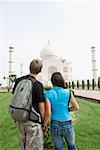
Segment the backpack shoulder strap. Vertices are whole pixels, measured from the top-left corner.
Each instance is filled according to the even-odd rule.
[[[38,80],[34,79],[36,78],[31,76],[30,75],[29,80],[31,80],[33,84]]]

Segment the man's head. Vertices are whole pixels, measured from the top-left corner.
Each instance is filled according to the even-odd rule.
[[[37,74],[41,72],[42,68],[43,65],[41,60],[37,59],[33,59],[31,63],[30,62],[30,67],[29,67],[31,75],[32,74]]]
[[[51,77],[51,81],[53,85],[54,86],[63,87],[64,89],[65,85],[65,81],[61,73],[60,72],[57,72],[53,73]]]

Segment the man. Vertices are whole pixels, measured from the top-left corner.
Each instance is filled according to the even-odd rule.
[[[42,126],[42,122],[41,123],[32,121],[30,120],[25,121],[27,122],[22,122],[16,121],[16,124],[18,128],[20,135],[21,150],[42,150],[44,149],[43,144],[44,146],[43,135]],[[40,73],[42,68],[42,64],[41,60],[37,59],[34,59],[30,64],[29,71],[30,69],[30,74],[27,75],[19,78],[17,79],[13,88],[13,89],[12,93],[14,94],[16,88],[18,83],[23,79],[27,79],[31,78],[31,80],[35,80],[35,82],[33,84],[32,100],[32,104],[37,113],[39,113],[41,116],[42,120],[43,120],[45,110],[44,101],[45,97],[44,99],[43,87],[42,83],[41,83],[37,80],[36,79],[36,78],[38,74],[39,73]]]

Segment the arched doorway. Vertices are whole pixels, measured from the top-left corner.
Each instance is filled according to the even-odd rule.
[[[50,82],[51,76],[54,72],[57,72],[57,68],[54,66],[52,66],[48,68],[48,79]]]

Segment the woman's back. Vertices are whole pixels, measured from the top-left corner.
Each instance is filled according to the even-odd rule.
[[[59,87],[54,87],[45,93],[45,97],[50,101],[52,111],[51,112],[51,119],[54,120],[71,120],[71,118],[68,110],[68,106],[70,98],[70,93],[68,89],[66,89]]]

